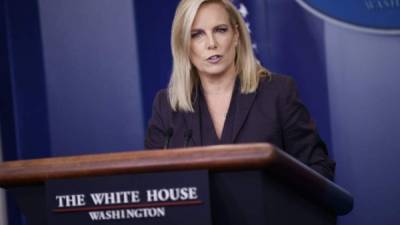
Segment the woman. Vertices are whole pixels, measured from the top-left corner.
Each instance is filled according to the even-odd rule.
[[[334,171],[334,162],[328,159],[326,148],[316,131],[315,127],[306,109],[299,99],[293,82],[289,77],[272,74],[258,64],[253,54],[250,37],[243,19],[229,0],[182,0],[177,8],[172,29],[171,43],[174,62],[172,76],[167,90],[161,90],[154,100],[152,116],[150,120],[144,147],[150,149],[171,148],[234,143],[267,142],[274,144],[325,176],[332,179]]]

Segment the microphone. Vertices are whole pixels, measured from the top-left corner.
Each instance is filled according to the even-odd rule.
[[[192,138],[192,131],[190,128],[188,131],[187,129],[184,133],[184,147],[188,147],[190,139]]]
[[[169,147],[170,141],[173,134],[173,128],[168,128],[166,132],[164,134],[164,149],[168,149]]]

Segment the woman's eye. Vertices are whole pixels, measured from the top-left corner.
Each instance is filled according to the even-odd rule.
[[[216,31],[220,33],[224,33],[227,32],[228,28],[222,27],[218,27],[220,28],[216,28]]]
[[[191,33],[191,35],[192,38],[197,38],[201,36],[202,33],[200,32],[195,32]]]

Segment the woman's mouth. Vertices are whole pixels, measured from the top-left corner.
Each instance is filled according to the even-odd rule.
[[[210,63],[215,64],[219,62],[222,58],[222,56],[220,55],[214,55],[209,57],[208,56],[207,61]]]

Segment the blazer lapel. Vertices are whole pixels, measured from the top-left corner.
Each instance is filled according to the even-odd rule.
[[[199,111],[199,107],[198,100],[196,99],[193,104],[193,105],[195,112],[184,112],[183,115],[185,122],[187,126],[187,130],[191,130],[192,131],[192,135],[191,139],[193,143],[194,146],[200,146],[201,144],[200,128]]]
[[[237,96],[236,110],[234,118],[233,126],[232,143],[234,143],[242,127],[246,120],[252,106],[255,100],[257,93],[257,91],[253,92],[254,93],[244,94],[240,93],[240,89],[239,87],[237,94],[236,92]]]

